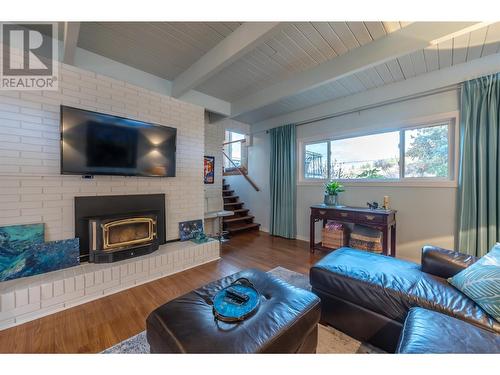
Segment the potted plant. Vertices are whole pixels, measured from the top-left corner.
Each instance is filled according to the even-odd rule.
[[[337,206],[338,204],[338,194],[345,191],[344,187],[340,182],[336,181],[331,181],[327,183],[326,182],[325,187],[324,204],[330,206]]]

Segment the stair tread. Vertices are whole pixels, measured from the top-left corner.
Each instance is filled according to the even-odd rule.
[[[224,206],[231,206],[242,205],[245,203],[243,202],[231,202],[229,203],[224,203]]]
[[[258,223],[251,223],[247,224],[235,227],[228,227],[226,230],[231,233],[255,228],[260,227],[260,224]]]
[[[247,220],[252,219],[255,217],[252,215],[246,215],[248,216],[244,216],[234,217],[232,216],[224,217],[224,223],[230,223]]]
[[[239,197],[238,195],[232,195],[236,193],[224,179],[223,181],[222,196],[224,203],[224,208],[232,211],[236,215],[223,218],[224,229],[231,233],[243,232],[247,230],[253,230],[261,228],[259,223],[254,223],[255,216],[250,214],[250,208],[243,208],[244,202],[238,201]]]

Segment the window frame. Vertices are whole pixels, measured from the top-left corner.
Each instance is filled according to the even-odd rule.
[[[233,133],[238,134],[243,136],[243,139],[245,139],[245,134],[240,132],[231,130],[229,129],[225,129],[225,133],[229,133],[229,139],[226,141],[225,139],[225,142],[233,142],[234,141],[232,135]],[[227,155],[232,159],[233,159],[232,152],[234,143],[230,143],[226,146],[228,147],[227,151]],[[236,168],[233,166],[226,167],[226,162],[229,162],[224,157],[224,170],[227,171],[235,170]],[[244,167],[246,168],[247,167],[242,164],[242,157],[241,153],[244,151],[242,150],[243,146],[241,142],[240,143],[240,148],[241,146],[240,153],[240,168]]]
[[[323,140],[319,140],[310,142],[304,142],[303,144],[301,156],[300,158],[301,162],[301,170],[302,168],[301,180],[308,181],[318,181],[322,182],[327,180],[329,179],[315,178],[305,178],[305,173],[304,168],[305,160],[306,146],[309,145],[317,144],[322,143],[327,143],[327,155],[330,155],[331,147],[331,145],[330,140],[326,140],[322,139]],[[330,176],[331,168],[331,164],[327,162],[327,175]]]
[[[452,112],[436,116],[399,123],[399,126],[385,127],[380,130],[353,132],[345,132],[340,134],[334,135],[333,134],[301,139],[298,143],[298,154],[300,162],[297,171],[299,178],[297,182],[298,185],[316,185],[323,184],[330,179],[312,178],[305,178],[305,150],[307,145],[327,142],[328,154],[330,159],[331,141],[340,140],[359,137],[394,132],[399,132],[399,149],[400,153],[399,168],[399,178],[389,179],[339,179],[345,186],[411,186],[434,187],[457,187],[458,153],[458,112]],[[438,177],[404,177],[405,160],[405,131],[435,126],[443,125],[448,124],[448,175],[446,178]],[[328,160],[328,176],[330,176],[331,170],[330,160]]]

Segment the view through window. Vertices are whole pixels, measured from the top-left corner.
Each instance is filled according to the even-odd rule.
[[[378,180],[394,180],[406,178],[449,178],[449,141],[449,130],[450,123],[439,124],[415,128],[335,140],[327,140],[304,144],[304,179],[310,179]]]
[[[306,178],[313,179],[324,179],[328,178],[329,173],[328,166],[328,152],[329,146],[328,142],[319,142],[321,143],[308,144],[305,146],[304,165],[305,174]]]
[[[444,178],[448,177],[449,171],[449,156],[448,125],[437,126],[406,130],[404,135],[405,143],[405,177],[437,177]]]
[[[339,179],[389,179],[399,178],[399,132],[389,132],[391,133],[378,134],[331,141],[330,145],[331,174],[332,178]]]
[[[238,168],[242,166],[242,146],[241,142],[234,142],[236,141],[245,140],[245,135],[243,134],[227,130],[225,132],[225,143],[227,143],[224,148],[225,152],[234,163],[234,164],[230,162],[227,158],[224,158],[224,166],[226,169],[230,168],[234,168],[235,164]]]

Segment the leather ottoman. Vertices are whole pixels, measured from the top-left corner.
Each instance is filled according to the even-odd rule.
[[[433,311],[421,308],[411,308],[404,324],[398,344],[397,353],[410,354],[433,354],[444,353],[448,354],[455,353],[461,354],[468,353],[472,353],[483,354],[490,353],[500,354],[500,335],[455,318]]]
[[[315,353],[317,344],[317,328],[321,311],[319,298],[310,292],[290,285],[283,281],[259,270],[250,269],[229,276],[192,291],[161,306],[152,312],[147,319],[147,337],[152,353]],[[226,287],[240,277],[244,277],[250,280],[261,294],[261,302],[258,311],[246,320],[239,323],[226,323],[214,320],[212,309],[212,299],[217,292]]]

